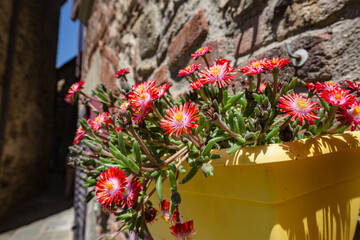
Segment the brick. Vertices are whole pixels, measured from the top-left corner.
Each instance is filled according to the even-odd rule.
[[[168,74],[168,70],[166,64],[164,64],[156,70],[155,71],[152,77],[152,79],[156,81],[157,85],[160,85],[168,82],[169,81]]]
[[[209,26],[205,18],[205,9],[202,9],[191,18],[174,38],[171,42],[169,49],[169,65],[173,72],[177,72],[180,69],[186,65],[190,58],[190,54],[196,49],[197,45],[201,40],[205,38],[209,30]]]

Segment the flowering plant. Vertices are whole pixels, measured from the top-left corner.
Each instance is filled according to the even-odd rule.
[[[282,58],[264,59],[252,62],[239,70],[244,74],[240,79],[235,78],[236,70],[228,59],[218,59],[210,65],[206,56],[211,50],[211,45],[200,49],[191,55],[196,60],[201,57],[207,65],[201,70],[201,63],[194,63],[179,71],[178,76],[188,78],[190,91],[187,95],[174,99],[169,91],[170,83],[157,86],[155,81],[147,81],[120,89],[121,94],[116,95],[102,85],[93,91],[94,97],[87,96],[81,89],[84,82],[80,81],[70,88],[65,100],[72,101],[77,100],[93,109],[98,116],[94,119],[81,119],[73,145],[70,149],[74,155],[73,164],[84,169],[86,186],[91,188],[87,201],[95,196],[105,209],[116,216],[116,220],[122,223],[120,231],[128,230],[137,234],[141,240],[148,232],[147,224],[153,222],[158,215],[171,224],[170,230],[175,237],[181,239],[189,239],[194,234],[193,221],[184,221],[192,216],[182,216],[180,209],[181,197],[178,189],[198,173],[200,168],[206,177],[214,175],[211,160],[219,157],[210,150],[228,147],[227,154],[233,154],[242,147],[271,144],[328,134],[342,132],[349,128],[355,130],[360,122],[360,104],[357,98],[360,93],[360,84],[348,81],[339,84],[330,82],[322,83],[304,83],[296,78],[280,79],[280,70],[290,61]],[[115,73],[115,77],[126,83],[129,69],[125,68]],[[162,183],[168,179],[170,183],[171,196],[163,196]],[[304,94],[298,93],[293,89],[302,84],[307,87],[308,93]],[[150,199],[156,193],[162,206],[154,206]],[[94,101],[102,104],[102,113],[92,105]],[[236,91],[232,85],[236,82],[240,83],[240,91]],[[185,163],[191,167],[188,173],[184,167]],[[272,76],[271,82],[262,78]]]

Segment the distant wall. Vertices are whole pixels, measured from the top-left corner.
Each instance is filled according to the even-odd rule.
[[[48,165],[53,149],[52,142],[53,128],[52,124],[55,99],[56,83],[56,71],[55,67],[59,13],[61,1],[39,0],[35,1],[19,0],[0,1],[0,125],[0,217],[17,204],[43,188],[48,171]]]

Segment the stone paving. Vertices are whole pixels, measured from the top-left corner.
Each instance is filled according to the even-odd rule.
[[[74,208],[68,209],[40,220],[34,222],[28,225],[23,226],[13,230],[0,234],[0,240],[73,240],[73,233],[72,228],[74,224]]]

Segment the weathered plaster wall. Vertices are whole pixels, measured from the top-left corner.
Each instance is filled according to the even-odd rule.
[[[0,1],[0,81],[0,217],[17,204],[36,192],[44,186],[49,160],[53,150],[51,142],[54,99],[56,88],[55,62],[56,58],[58,24],[60,1],[39,0],[35,1],[17,0]]]

